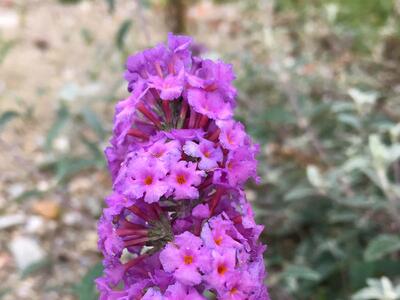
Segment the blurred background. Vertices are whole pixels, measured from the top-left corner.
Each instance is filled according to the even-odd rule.
[[[233,63],[237,76],[236,85],[239,91],[237,117],[261,146],[259,161],[260,185],[248,184],[247,194],[255,210],[258,222],[266,225],[262,239],[268,244],[266,259],[269,276],[267,281],[273,300],[308,299],[400,299],[400,0],[247,0],[243,1],[177,0],[0,0],[0,299],[98,299],[92,282],[101,272],[101,258],[97,250],[96,221],[101,212],[104,197],[111,188],[102,152],[111,133],[114,104],[128,94],[122,77],[124,61],[129,54],[164,41],[168,31],[188,33],[193,36],[206,56]]]

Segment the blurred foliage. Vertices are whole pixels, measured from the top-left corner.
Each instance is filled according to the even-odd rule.
[[[304,19],[309,18],[313,18],[318,14],[325,13],[327,19],[335,23],[336,26],[335,31],[344,36],[350,35],[354,41],[353,45],[354,49],[359,51],[368,52],[377,40],[379,31],[386,25],[390,18],[397,17],[393,15],[394,7],[394,0],[368,0],[358,1],[336,0],[327,1],[323,0],[304,1],[300,0],[283,0],[275,2],[279,11],[300,12],[298,16]],[[400,32],[397,28],[397,34],[400,34]]]
[[[238,84],[242,108],[239,116],[256,139],[261,142],[260,169],[265,180],[262,186],[251,187],[258,191],[256,213],[260,222],[266,224],[265,238],[270,248],[266,256],[271,280],[278,290],[284,287],[285,291],[272,291],[276,299],[284,298],[281,293],[296,299],[345,299],[364,286],[369,278],[385,275],[395,280],[400,280],[400,254],[399,249],[400,213],[400,98],[397,89],[400,82],[400,76],[393,68],[399,61],[391,61],[378,47],[385,47],[387,35],[379,33],[382,27],[392,27],[394,33],[400,24],[391,1],[314,1],[315,6],[305,5],[304,1],[288,1],[276,1],[276,9],[285,22],[280,20],[269,38],[278,45],[279,32],[288,32],[295,49],[268,48],[269,63],[263,63],[259,56],[250,51],[233,56],[242,62]],[[335,6],[335,18],[327,18],[327,4]],[[373,60],[364,58],[366,52],[380,54]],[[355,299],[399,299],[380,297]],[[350,34],[351,40],[343,39]]]
[[[394,286],[392,282],[386,277],[382,277],[381,279],[370,279],[366,282],[368,282],[368,287],[363,288],[352,297],[353,300],[370,300],[374,299],[383,300],[393,300],[400,299],[400,285]]]
[[[103,267],[101,263],[99,263],[94,266],[88,270],[88,271],[79,283],[74,287],[74,291],[77,296],[79,300],[94,300],[98,299],[98,293],[93,283],[96,278],[100,277],[103,271]]]
[[[26,278],[33,274],[33,273],[44,272],[49,271],[49,270],[51,267],[51,261],[48,259],[44,259],[42,260],[37,262],[30,265],[23,270],[20,275],[22,279]]]
[[[14,111],[6,111],[0,114],[0,129],[1,131],[2,127],[6,127],[4,126],[13,119],[18,116],[18,113]]]

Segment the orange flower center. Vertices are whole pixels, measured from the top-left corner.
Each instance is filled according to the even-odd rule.
[[[154,153],[153,156],[157,158],[160,158],[163,154],[163,152],[162,151],[158,151]]]
[[[232,145],[234,144],[234,142],[232,138],[231,134],[228,133],[227,135],[227,139],[229,144]]]
[[[216,244],[216,245],[220,246],[222,244],[222,240],[223,240],[222,236],[218,236],[220,237],[215,237],[214,240]]]
[[[185,255],[184,258],[184,263],[187,265],[189,265],[193,263],[193,257],[190,255]]]
[[[230,294],[232,295],[236,293],[237,293],[238,289],[235,287],[234,287],[230,290]]]
[[[151,185],[153,182],[153,178],[151,176],[147,176],[144,181],[144,184],[147,185]]]
[[[209,158],[211,155],[209,151],[206,151],[203,153],[206,158]]]
[[[184,175],[177,175],[176,178],[177,183],[181,184],[181,185],[186,183],[186,179]]]
[[[227,269],[227,267],[223,264],[219,264],[221,265],[218,265],[217,271],[219,275],[224,275],[226,273]]]

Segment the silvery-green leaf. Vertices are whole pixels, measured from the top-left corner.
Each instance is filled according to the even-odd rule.
[[[383,165],[388,161],[389,155],[387,147],[382,143],[378,135],[374,134],[373,134],[369,136],[369,147],[372,155],[374,159],[378,164]]]
[[[374,105],[378,97],[378,93],[376,92],[370,91],[372,92],[365,92],[355,88],[352,88],[348,90],[348,93],[357,105],[361,106],[368,105]]]
[[[59,93],[59,98],[63,100],[71,102],[76,100],[79,94],[80,89],[78,85],[75,83],[66,83],[62,88]]]
[[[321,174],[319,168],[314,165],[308,165],[306,171],[309,182],[315,187],[320,188],[324,188],[326,185]]]
[[[397,289],[396,287],[396,291],[393,286],[391,281],[386,277],[383,277],[379,279],[375,279],[371,278],[367,280],[368,287],[363,288],[358,292],[352,296],[352,300],[367,300],[371,299],[384,300],[394,300],[398,299]]]
[[[286,268],[286,269],[283,274],[284,277],[288,278],[292,278],[308,280],[313,281],[319,281],[321,277],[319,273],[318,272],[307,267],[305,266],[291,265]]]
[[[379,259],[385,256],[396,251],[400,250],[400,237],[396,235],[382,234],[377,237],[370,242],[367,247],[364,253],[364,256],[367,261],[371,261]]]
[[[368,287],[364,288],[352,296],[352,299],[355,300],[365,300],[376,299],[380,299],[381,295],[380,291],[375,289],[371,287]]]

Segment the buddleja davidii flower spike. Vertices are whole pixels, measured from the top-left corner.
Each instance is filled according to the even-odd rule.
[[[269,299],[264,283],[265,273],[263,258],[264,246],[257,241],[263,228],[255,223],[253,213],[243,191],[243,185],[251,177],[258,181],[256,171],[258,146],[254,144],[246,133],[243,125],[232,119],[235,103],[236,91],[232,83],[235,77],[231,66],[220,61],[213,61],[193,56],[191,52],[192,38],[169,34],[167,45],[162,44],[129,57],[126,64],[125,78],[128,82],[129,97],[116,105],[113,133],[109,146],[105,152],[113,182],[113,193],[105,199],[107,205],[98,224],[99,238],[99,248],[104,254],[104,275],[96,281],[102,299],[206,299],[206,294],[213,294],[219,299],[247,299],[262,300]]]

